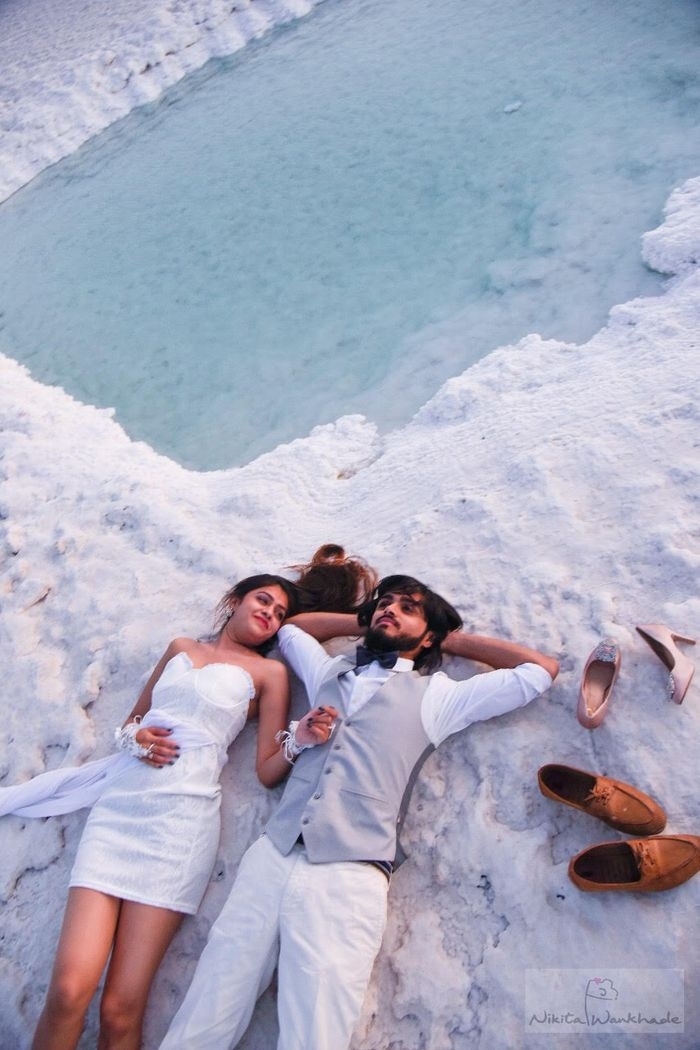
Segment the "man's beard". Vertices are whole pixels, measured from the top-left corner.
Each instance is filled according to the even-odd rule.
[[[370,651],[378,653],[395,652],[410,652],[418,648],[425,636],[425,632],[418,636],[405,635],[397,635],[390,637],[381,630],[370,626],[365,635],[364,644]]]

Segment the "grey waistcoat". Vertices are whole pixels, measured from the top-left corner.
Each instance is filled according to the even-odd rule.
[[[309,860],[315,863],[349,860],[378,860],[394,862],[397,850],[397,822],[403,819],[402,799],[406,798],[424,758],[433,748],[420,719],[420,705],[431,679],[410,671],[394,674],[356,714],[346,717],[336,680],[342,673],[352,673],[353,662],[344,659],[341,665],[336,663],[319,689],[317,704],[335,706],[340,712],[335,731],[327,743],[303,751],[297,759],[276,812],[266,827],[266,833],[283,856],[289,853],[302,833]]]

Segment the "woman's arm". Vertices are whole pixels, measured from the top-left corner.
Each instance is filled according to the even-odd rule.
[[[359,626],[356,614],[320,612],[307,612],[290,617],[285,623],[291,624],[303,630],[321,643],[336,637],[352,637],[364,634],[366,628]]]
[[[263,682],[259,688],[259,708],[256,759],[256,772],[261,783],[267,787],[273,787],[287,776],[291,767],[284,754],[284,749],[276,739],[278,733],[286,729],[289,711],[289,684],[287,671],[283,664],[271,658],[266,664]]]
[[[154,747],[151,755],[141,760],[157,768],[173,762],[177,759],[179,752],[176,742],[170,739],[170,730],[154,726],[148,726],[138,730],[135,735],[136,742],[145,748]],[[143,689],[135,705],[123,725],[124,726],[144,716],[151,707],[153,690],[168,662],[180,652],[186,651],[191,642],[185,638],[177,638],[172,641],[159,661]]]
[[[544,655],[540,652],[518,644],[488,637],[470,634],[462,631],[455,631],[448,635],[442,643],[441,648],[443,652],[488,665],[496,669],[513,668],[523,663],[534,663],[544,668],[554,681],[559,671],[559,663],[555,658]]]

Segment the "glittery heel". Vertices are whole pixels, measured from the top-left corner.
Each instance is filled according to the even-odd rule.
[[[695,645],[695,639],[684,636],[674,632],[664,625],[660,624],[637,625],[636,630],[652,649],[657,656],[670,671],[667,687],[668,697],[678,704],[682,703],[694,673],[694,666],[691,660],[676,647],[676,641],[691,645]]]
[[[577,719],[586,728],[592,729],[600,725],[607,713],[611,692],[620,669],[621,655],[618,645],[613,639],[608,638],[598,644],[589,657],[584,668],[577,706]]]

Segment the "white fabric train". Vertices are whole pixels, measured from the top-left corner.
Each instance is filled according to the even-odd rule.
[[[81,766],[61,768],[40,774],[25,783],[0,789],[0,816],[11,814],[29,818],[39,818],[72,812],[93,805],[107,788],[128,764],[141,760],[123,752],[88,762]],[[149,725],[172,729],[177,734],[176,738],[181,751],[217,744],[210,736],[191,723],[174,720],[171,715],[157,708],[152,708],[144,717],[141,726]]]

